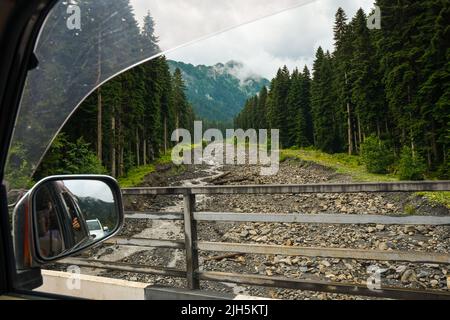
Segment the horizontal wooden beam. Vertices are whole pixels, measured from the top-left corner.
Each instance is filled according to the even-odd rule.
[[[189,193],[190,188],[182,187],[141,187],[139,188],[125,188],[121,189],[122,193],[122,195],[126,196],[131,195],[177,195]]]
[[[194,194],[286,194],[309,193],[348,193],[371,192],[410,192],[433,191],[450,191],[450,181],[422,181],[418,182],[394,182],[338,184],[315,184],[293,185],[238,185],[216,186],[190,187],[154,187],[126,188],[122,189],[123,195],[161,195]]]
[[[261,254],[293,256],[316,257],[348,259],[374,260],[381,261],[400,261],[418,263],[445,264],[450,264],[450,254],[422,252],[392,251],[387,250],[385,251],[361,249],[333,248],[302,247],[294,246],[261,245],[257,244],[245,244],[214,242],[197,242],[197,250],[221,252],[232,252],[250,254]]]
[[[78,258],[67,258],[57,262],[59,264],[71,265],[75,265],[81,267],[97,268],[111,270],[148,274],[167,276],[182,278],[186,278],[186,272],[181,270],[168,268],[164,268],[150,267],[142,265],[124,263],[120,262],[108,261],[97,260]]]
[[[183,240],[161,240],[142,238],[132,238],[118,237],[114,237],[104,242],[105,244],[122,245],[132,246],[147,247],[167,248],[172,249],[185,249],[185,244]]]
[[[320,224],[372,224],[395,225],[450,225],[450,216],[398,216],[376,215],[356,215],[334,214],[274,214],[252,213],[227,213],[205,212],[196,212],[193,217],[198,221],[216,221],[239,222],[256,222],[279,223],[297,223]]]
[[[141,219],[146,220],[144,219],[151,220],[183,220],[183,213],[177,212],[142,212],[126,211],[125,214],[125,219]]]
[[[301,290],[353,295],[386,298],[397,299],[420,300],[450,300],[450,293],[440,291],[420,290],[416,290],[388,287],[383,287],[379,290],[371,290],[366,286],[358,284],[338,283],[334,282],[305,280],[263,276],[259,275],[252,275],[203,271],[198,273],[199,280],[212,281],[216,281],[240,284],[243,285],[252,285],[270,287],[284,288]]]

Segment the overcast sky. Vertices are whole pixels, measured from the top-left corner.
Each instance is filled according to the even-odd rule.
[[[296,66],[302,68],[306,64],[311,67],[316,50],[320,45],[326,50],[333,50],[333,30],[334,16],[338,7],[343,7],[348,16],[352,17],[361,6],[368,13],[373,7],[374,0],[217,0],[131,0],[137,19],[141,20],[148,10],[156,22],[156,32],[160,39],[160,45],[163,50],[178,48],[166,54],[169,59],[191,63],[195,65],[201,64],[210,65],[231,60],[241,61],[247,67],[246,72],[261,75],[269,79],[273,78],[278,68],[285,64],[291,69]],[[216,34],[224,30],[228,31]]]
[[[110,202],[110,203],[114,202],[113,194],[109,186],[105,183],[101,181],[91,180],[90,181],[84,180],[65,180],[64,183],[67,188],[76,196],[81,197],[89,197],[99,199],[105,202]]]

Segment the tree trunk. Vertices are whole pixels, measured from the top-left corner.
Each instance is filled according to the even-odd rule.
[[[357,116],[358,128],[358,135],[359,141],[358,139],[359,145],[361,145],[362,141],[362,131],[360,119],[359,113]]]
[[[119,149],[119,176],[123,176],[124,174],[124,149],[123,142],[121,142]]]
[[[143,144],[143,165],[145,166],[147,163],[147,140],[145,136],[145,135],[144,133]]]
[[[353,154],[353,148],[354,150],[353,143],[352,123],[351,121],[351,110],[350,103],[351,102],[347,101],[347,115],[348,135],[348,154],[351,155]],[[345,72],[345,80],[346,86],[348,85],[348,81],[347,72]]]
[[[123,176],[123,144],[124,144],[122,132],[123,131],[122,126],[120,115],[117,121],[118,127],[118,152],[118,166],[117,171],[118,169],[117,175],[120,176],[118,177]]]
[[[97,91],[98,97],[98,107],[97,126],[97,156],[101,164],[102,162],[102,113],[102,98],[101,91],[100,87]]]
[[[388,122],[387,118],[385,118],[385,130],[388,136],[391,137],[391,134],[389,129]]]
[[[179,116],[177,113],[176,118],[176,140],[178,144],[179,141],[179,129],[178,131],[179,127]]]
[[[116,150],[115,131],[115,120],[114,113],[111,118],[112,137],[111,150],[111,175],[114,177],[116,177]]]
[[[137,127],[136,129],[136,152],[137,162],[137,166],[140,166],[140,147],[139,132]]]
[[[167,116],[164,116],[164,154],[167,154]]]
[[[354,150],[353,143],[353,135],[352,131],[351,114],[350,104],[351,103],[347,102],[347,110],[348,116],[347,116],[348,134],[348,154],[351,155],[353,154],[353,148]]]
[[[102,162],[102,108],[102,101],[101,88],[99,87],[97,91],[98,97],[98,106],[97,129],[97,156],[101,164]],[[97,65],[98,63],[97,70],[97,84],[99,84],[101,79],[101,75],[102,71],[101,66],[101,32],[99,32],[98,37],[98,57]]]
[[[412,128],[410,128],[410,138],[412,154],[413,159],[415,156],[415,143],[414,139],[413,132]],[[414,123],[412,121],[412,115],[410,112],[410,123]]]

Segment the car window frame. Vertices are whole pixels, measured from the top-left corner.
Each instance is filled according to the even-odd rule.
[[[7,202],[7,189],[3,180],[7,157],[14,127],[25,82],[28,71],[37,66],[37,62],[33,52],[42,26],[51,9],[59,0],[18,0],[14,2],[6,1],[0,3],[2,23],[0,25],[0,45],[3,49],[0,53],[0,177],[1,181],[0,194],[0,295],[19,293],[23,293],[31,297],[41,296],[33,291],[16,290],[24,283],[38,283],[42,279],[39,272],[33,271],[21,278],[16,270]]]

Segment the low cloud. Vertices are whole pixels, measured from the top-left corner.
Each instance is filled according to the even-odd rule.
[[[232,59],[243,63],[245,67],[245,74],[259,74],[269,79],[273,77],[280,66],[287,65],[291,70],[295,67],[303,68],[305,64],[311,68],[316,49],[321,46],[326,50],[333,50],[333,26],[335,13],[338,7],[343,7],[350,19],[361,6],[367,13],[373,6],[373,0],[319,0],[315,1],[285,0],[279,1],[257,0],[231,0],[223,1],[193,0],[173,0],[164,2],[153,0],[132,0],[138,20],[149,10],[156,21],[156,32],[160,39],[160,44],[163,50],[170,49],[228,28],[297,5],[302,6],[261,19],[179,48],[168,53],[167,58],[194,64],[214,65],[219,62],[225,63]]]

